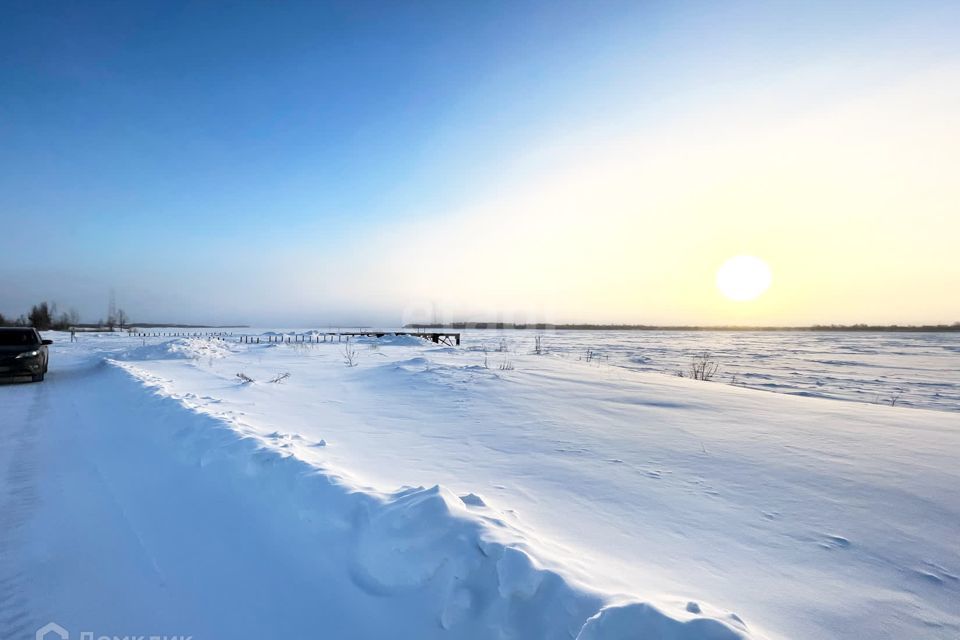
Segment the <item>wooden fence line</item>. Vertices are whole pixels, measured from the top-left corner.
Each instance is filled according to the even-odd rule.
[[[461,333],[433,332],[369,331],[339,332],[315,332],[296,334],[240,334],[236,335],[232,332],[166,332],[128,331],[129,337],[198,337],[223,340],[236,337],[238,343],[253,344],[268,343],[314,343],[319,344],[329,342],[343,342],[344,338],[348,341],[353,337],[412,336],[449,346],[459,346],[461,342]]]
[[[139,331],[127,331],[129,337],[201,337],[225,339],[234,335],[232,332],[161,332]]]

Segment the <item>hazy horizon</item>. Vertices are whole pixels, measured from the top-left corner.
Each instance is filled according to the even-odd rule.
[[[913,3],[698,4],[694,3],[415,4],[302,3],[221,7],[188,3],[6,4],[0,11],[0,218],[0,313],[14,318],[44,299],[77,310],[85,323],[105,318],[111,289],[132,321],[293,326],[472,321],[681,325],[950,324],[960,320],[960,262],[953,257],[960,230],[960,4],[932,1]],[[741,302],[717,290],[716,272],[729,257],[756,256],[769,265],[773,283],[754,298]]]

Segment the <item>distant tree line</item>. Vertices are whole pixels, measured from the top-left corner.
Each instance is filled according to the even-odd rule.
[[[34,327],[38,330],[68,330],[72,327],[81,326],[79,312],[73,308],[67,311],[58,311],[57,303],[44,301],[32,306],[28,313],[22,314],[14,319],[7,318],[0,313],[0,326]],[[102,318],[94,325],[87,325],[109,330],[116,328],[122,330],[129,325],[129,317],[122,309],[118,309],[109,315],[105,322]]]

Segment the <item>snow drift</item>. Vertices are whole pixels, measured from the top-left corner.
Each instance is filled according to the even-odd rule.
[[[432,637],[439,630],[458,638],[575,638],[579,640],[728,640],[755,638],[737,616],[694,603],[625,602],[625,597],[596,592],[565,578],[561,569],[545,569],[504,517],[486,506],[482,498],[471,493],[460,497],[442,486],[407,488],[384,494],[355,485],[343,474],[306,461],[313,443],[279,434],[264,437],[228,420],[191,412],[188,399],[171,397],[162,380],[127,362],[115,364],[159,392],[152,398],[150,412],[165,416],[162,427],[149,435],[154,444],[182,466],[201,469],[211,480],[228,485],[250,508],[246,516],[309,532],[310,546],[295,551],[305,557],[321,555],[339,563],[354,589],[378,599],[417,600],[424,637]]]
[[[790,396],[647,373],[556,355],[441,348],[426,342],[357,341],[357,366],[346,367],[341,344],[243,344],[201,339],[163,340],[94,335],[55,343],[45,384],[0,386],[0,639],[28,637],[52,620],[76,635],[88,630],[107,636],[192,635],[196,638],[588,638],[848,638],[955,640],[959,631],[960,558],[956,455],[960,442],[954,413]],[[238,372],[256,381],[242,385]]]

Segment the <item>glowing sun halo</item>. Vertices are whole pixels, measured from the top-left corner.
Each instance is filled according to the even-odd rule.
[[[735,301],[747,301],[755,299],[765,292],[770,287],[772,280],[772,273],[766,262],[754,256],[742,255],[730,258],[721,265],[716,275],[716,283],[718,288],[724,296]]]

